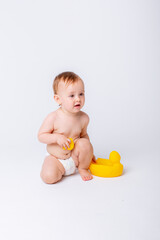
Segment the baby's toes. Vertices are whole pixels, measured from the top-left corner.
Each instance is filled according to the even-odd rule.
[[[82,178],[82,180],[87,181],[92,179],[93,178],[92,175],[87,171],[89,170],[84,169],[86,170],[79,170],[79,172]]]
[[[87,176],[85,177],[85,181],[91,180],[93,178],[92,175]]]
[[[84,176],[83,179],[85,181],[87,181],[87,176]]]
[[[82,179],[85,181],[87,181],[87,176],[83,176]]]
[[[91,174],[88,178],[88,180],[94,179],[93,178],[93,176]]]

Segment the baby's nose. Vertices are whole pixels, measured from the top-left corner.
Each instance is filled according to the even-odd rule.
[[[78,96],[76,96],[76,101],[80,101],[80,97]]]

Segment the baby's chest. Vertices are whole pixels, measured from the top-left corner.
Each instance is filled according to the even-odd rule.
[[[79,136],[82,130],[82,125],[80,121],[72,121],[60,120],[62,121],[57,121],[55,124],[55,128],[54,130],[59,133],[63,134],[69,137]]]

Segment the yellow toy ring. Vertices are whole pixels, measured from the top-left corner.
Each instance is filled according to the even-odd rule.
[[[72,150],[74,147],[74,142],[72,138],[69,138],[71,142],[70,143],[70,147],[66,149],[68,150]],[[63,146],[63,150],[66,150],[65,146],[64,148]]]

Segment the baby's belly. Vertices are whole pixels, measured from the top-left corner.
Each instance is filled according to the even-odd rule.
[[[68,159],[71,155],[71,151],[69,150],[63,150],[63,148],[62,148],[57,144],[48,144],[47,147],[47,152],[52,155],[59,159]]]

